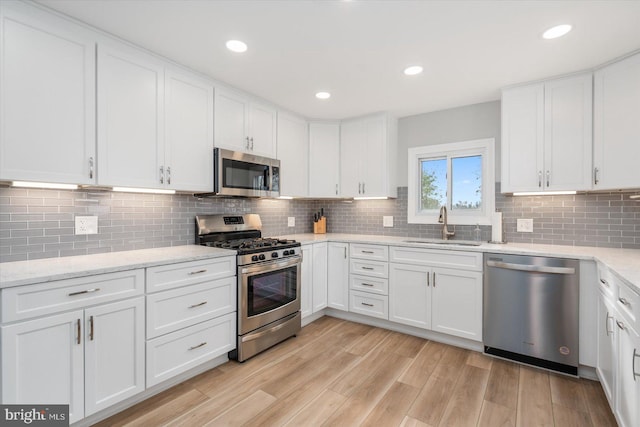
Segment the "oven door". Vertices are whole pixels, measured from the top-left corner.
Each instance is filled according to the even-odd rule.
[[[301,257],[293,257],[285,260],[267,262],[256,265],[238,267],[238,334],[242,335],[296,312],[300,310]]]

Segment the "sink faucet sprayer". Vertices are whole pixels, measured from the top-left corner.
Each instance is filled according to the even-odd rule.
[[[438,222],[443,224],[442,235],[442,239],[445,240],[449,240],[449,238],[454,236],[455,234],[455,230],[453,231],[449,231],[448,228],[447,215],[447,211],[446,206],[443,205],[440,209],[440,212]]]

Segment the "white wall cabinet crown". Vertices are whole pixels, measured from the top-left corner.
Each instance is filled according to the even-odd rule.
[[[245,152],[261,156],[275,158],[276,152],[277,111],[273,108],[250,99],[239,93],[226,88],[216,88],[215,95],[215,146],[232,150]]]
[[[98,184],[108,186],[122,186],[152,188],[165,188],[187,191],[207,191],[212,188],[213,136],[213,84],[189,73],[176,70],[152,56],[123,44],[104,42],[98,45]]]
[[[636,188],[640,188],[640,170],[636,160],[640,158],[640,120],[638,120],[638,111],[640,111],[640,52],[632,56],[597,70],[594,75],[594,189],[600,190]]]
[[[287,196],[305,197],[309,195],[308,166],[310,162],[309,155],[309,127],[307,121],[298,117],[285,113],[278,113],[277,118],[277,157],[280,161],[280,195]]]
[[[96,179],[95,166],[96,159],[95,128],[95,37],[91,32],[80,26],[20,2],[3,2],[0,6],[0,63],[0,174],[0,180],[20,180],[78,184],[94,184]]]
[[[309,193],[312,197],[325,198],[335,198],[340,196],[340,122],[313,122],[309,124],[309,167],[308,171],[309,187]]]
[[[502,192],[577,190],[589,190],[592,186],[592,73],[588,73],[502,90]]]
[[[395,168],[397,151],[397,120],[392,118],[385,114],[375,115],[341,122],[340,143],[340,178],[341,196],[346,197],[396,197],[397,193]]]

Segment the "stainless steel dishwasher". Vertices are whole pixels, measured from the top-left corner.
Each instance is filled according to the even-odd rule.
[[[578,339],[579,335],[579,261],[571,259],[485,253],[484,258],[483,333],[485,353],[577,376],[579,359]]]

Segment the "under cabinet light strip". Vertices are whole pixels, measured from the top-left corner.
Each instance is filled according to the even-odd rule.
[[[556,195],[574,195],[578,193],[575,191],[546,191],[544,192],[515,192],[514,191],[513,196],[535,196]]]
[[[143,193],[164,194],[175,194],[175,190],[156,189],[144,188],[119,187],[112,187],[112,191],[117,192]]]
[[[55,189],[74,190],[78,189],[78,185],[72,184],[49,183],[39,182],[12,181],[11,186],[14,187],[36,188]]]

